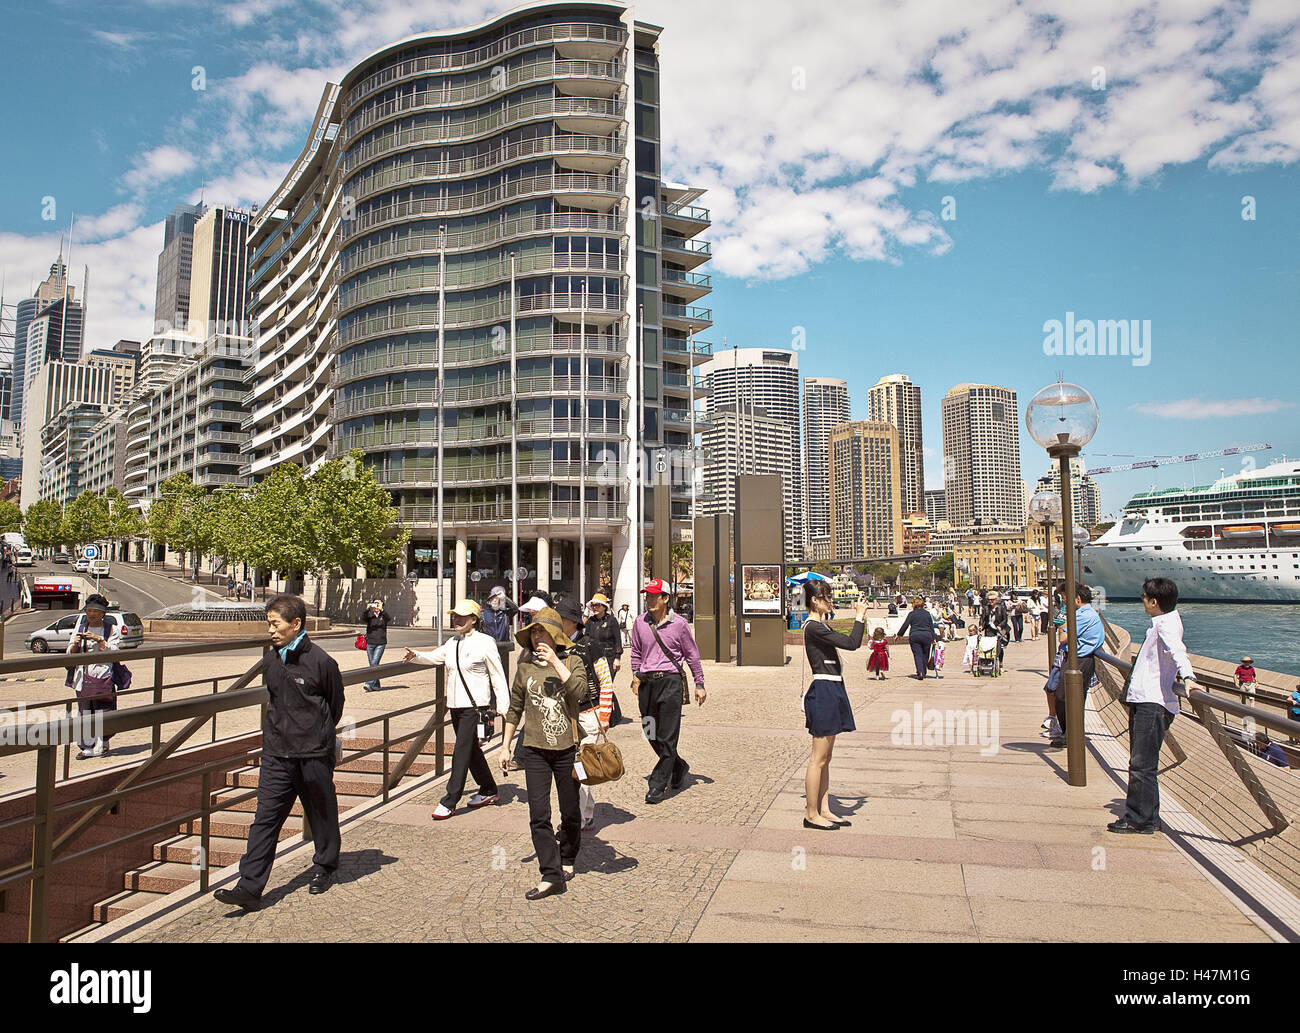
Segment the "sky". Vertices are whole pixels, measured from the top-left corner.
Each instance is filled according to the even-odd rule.
[[[993,383],[1018,390],[1020,407],[1059,376],[1094,393],[1101,424],[1084,457],[1090,467],[1267,442],[1271,452],[1099,476],[1103,512],[1116,512],[1135,491],[1211,481],[1220,473],[1300,454],[1295,394],[1300,362],[1300,5],[1291,0],[1185,0],[1139,4],[1094,0],[805,3],[656,0],[636,6],[636,17],[661,26],[664,179],[700,186],[712,215],[713,329],[702,335],[715,346],[799,346],[802,373],[848,379],[855,418],[866,418],[866,390],[882,375],[904,372],[922,387],[927,487],[942,487],[941,396],[959,382]],[[0,70],[4,187],[0,194],[0,264],[8,303],[45,276],[74,213],[73,283],[89,264],[88,348],[149,333],[163,217],[179,202],[263,204],[301,148],[323,87],[378,47],[416,32],[474,24],[509,9],[510,3],[358,0],[343,4],[294,0],[47,0],[38,6],[2,0],[8,46]],[[1143,354],[1045,354],[1052,321],[1136,321]],[[1022,473],[1032,486],[1048,462],[1021,422]]]

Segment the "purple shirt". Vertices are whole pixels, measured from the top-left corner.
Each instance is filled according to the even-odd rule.
[[[677,665],[660,649],[650,625],[649,613],[639,615],[633,623],[630,639],[631,661],[632,670],[635,674],[662,672],[676,673]],[[697,646],[691,633],[690,625],[686,620],[670,610],[664,622],[657,626],[660,637],[679,662],[689,666],[693,676],[696,688],[704,685],[704,674]]]

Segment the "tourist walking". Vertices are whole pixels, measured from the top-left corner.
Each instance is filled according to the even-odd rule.
[[[1180,707],[1173,690],[1175,678],[1181,676],[1189,690],[1199,687],[1184,644],[1181,616],[1176,612],[1178,592],[1175,582],[1165,577],[1148,578],[1143,585],[1143,607],[1152,621],[1133,665],[1127,693],[1129,713],[1129,778],[1124,815],[1118,820],[1107,825],[1109,832],[1128,834],[1151,834],[1160,830],[1158,777],[1159,753],[1166,734]]]
[[[1031,641],[1036,641],[1040,635],[1043,606],[1039,591],[1035,588],[1030,594],[1027,604],[1027,623],[1030,630]]]
[[[1008,612],[1010,627],[1016,643],[1020,643],[1023,637],[1024,623],[1024,617],[1028,609],[1027,605],[1013,589],[1009,595]]]
[[[381,600],[375,599],[369,603],[364,614],[366,650],[368,665],[373,668],[379,665],[387,643],[387,629],[392,617],[384,609]],[[381,686],[377,677],[365,682],[363,687],[366,692],[378,690]]]
[[[1002,663],[1006,645],[1011,639],[1011,622],[1007,606],[1001,600],[1000,593],[993,591],[987,593],[986,600],[981,612],[981,633],[987,635],[995,635],[997,639],[997,656],[999,667]]]
[[[315,842],[310,894],[325,893],[334,882],[341,846],[334,772],[338,742],[335,729],[344,709],[344,689],[338,664],[306,635],[306,605],[297,595],[275,595],[265,607],[272,648],[263,659],[263,677],[269,698],[262,724],[262,749],[257,790],[257,808],[240,865],[240,880],[233,889],[217,889],[213,896],[222,903],[250,910],[259,906],[283,826],[296,800],[300,801]]]
[[[591,616],[586,620],[585,631],[601,648],[610,668],[611,677],[616,677],[621,669],[621,663],[624,651],[623,630],[617,618],[610,611],[610,600],[602,593],[596,593],[590,601]],[[611,694],[611,711],[608,721],[611,726],[617,726],[621,720],[621,710],[616,695]]]
[[[1085,694],[1095,677],[1096,652],[1104,643],[1104,625],[1100,616],[1091,605],[1092,593],[1089,585],[1077,585],[1075,614],[1076,632],[1076,650]],[[1061,657],[1062,673],[1054,686],[1055,711],[1061,734],[1050,739],[1050,745],[1056,749],[1066,746],[1067,713],[1065,680],[1063,674],[1065,658]],[[1061,613],[1061,645],[1058,649],[1058,655],[1067,648],[1065,633],[1068,626],[1065,613]],[[1181,617],[1179,627],[1181,636]]]
[[[624,645],[630,645],[631,633],[633,618],[631,613],[629,604],[624,603],[618,612],[619,623],[623,633]]]
[[[448,612],[454,632],[444,644],[428,651],[406,649],[404,660],[445,666],[446,698],[455,741],[450,774],[445,793],[431,816],[435,821],[453,817],[464,791],[467,775],[473,775],[478,789],[466,806],[473,809],[499,802],[498,787],[482,748],[482,742],[492,735],[495,714],[506,712],[509,700],[498,644],[493,637],[484,633],[481,609],[475,601],[464,599]]]
[[[1234,673],[1234,684],[1242,696],[1242,703],[1247,706],[1255,706],[1256,674],[1252,658],[1248,656],[1244,656]],[[1248,735],[1255,734],[1255,722],[1253,718],[1247,717],[1243,719],[1243,731]]]
[[[803,626],[804,645],[812,679],[801,700],[806,726],[813,740],[805,777],[805,811],[803,826],[810,829],[837,830],[852,823],[831,811],[829,801],[829,771],[836,735],[856,730],[851,706],[847,696],[838,649],[856,650],[860,647],[865,629],[866,602],[860,599],[854,604],[855,622],[849,635],[833,630],[829,623],[834,612],[832,589],[829,582],[808,580],[804,585],[805,605],[810,617]]]
[[[910,645],[917,674],[909,676],[921,680],[925,679],[931,648],[934,641],[935,631],[931,614],[924,607],[923,600],[919,597],[912,599],[912,608],[896,633],[898,637],[906,637]]]
[[[531,901],[567,891],[566,880],[572,876],[581,841],[581,818],[578,785],[573,772],[577,742],[574,732],[581,704],[587,693],[586,674],[582,658],[568,651],[573,643],[564,632],[559,615],[551,607],[543,607],[515,637],[528,658],[520,660],[512,683],[500,760],[503,772],[509,772],[511,742],[522,718],[525,722],[520,758],[525,775],[532,838],[542,880],[524,896]],[[561,816],[558,838],[551,821],[551,784],[555,785]]]
[[[563,630],[573,643],[572,652],[583,660],[587,681],[587,692],[580,704],[578,724],[581,737],[578,746],[598,741],[601,732],[609,726],[613,682],[608,660],[603,645],[591,636],[589,629],[593,619],[584,619],[582,609],[577,600],[569,597],[557,604],[556,611],[561,618]],[[588,786],[579,784],[579,796],[583,830],[594,825],[595,798]]]
[[[647,612],[633,622],[630,645],[633,690],[637,693],[643,731],[659,759],[650,775],[645,802],[652,805],[661,802],[668,790],[682,788],[689,771],[689,764],[678,753],[682,709],[687,700],[683,666],[689,663],[694,681],[696,705],[703,706],[707,695],[699,652],[688,623],[669,608],[668,586],[660,579],[651,579],[641,591],[646,597]]]
[[[95,714],[115,711],[117,707],[117,685],[121,683],[126,667],[110,662],[85,664],[69,669],[67,683],[77,695],[80,730],[78,759],[110,756],[110,736],[98,737],[90,734],[94,729]],[[122,630],[120,618],[108,614],[108,602],[103,595],[96,593],[87,597],[82,614],[77,620],[67,648],[67,654],[93,653],[120,650]]]

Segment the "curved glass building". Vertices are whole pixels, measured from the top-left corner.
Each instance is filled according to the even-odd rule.
[[[285,460],[308,466],[359,447],[413,531],[407,570],[432,577],[439,497],[438,444],[441,439],[446,566],[458,596],[506,580],[517,525],[524,590],[576,591],[584,561],[588,594],[610,580],[624,599],[638,587],[632,545],[635,524],[650,517],[639,483],[636,450],[689,449],[691,397],[700,385],[693,368],[710,350],[696,335],[712,322],[697,302],[709,292],[708,245],[695,236],[710,223],[698,191],[660,179],[658,28],[637,22],[624,4],[541,3],[523,6],[482,25],[405,39],[367,57],[322,96],[311,138],[291,172],[257,218],[250,239],[252,308],[260,329],[250,397],[248,470],[256,479]],[[673,518],[685,527],[690,495],[689,472],[672,484]]]

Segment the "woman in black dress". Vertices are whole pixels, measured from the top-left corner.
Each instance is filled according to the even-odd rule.
[[[866,602],[860,599],[855,605],[855,621],[851,634],[845,635],[831,628],[829,622],[835,610],[830,582],[810,580],[805,586],[805,601],[809,616],[803,627],[806,654],[813,678],[802,699],[807,727],[813,738],[810,758],[805,777],[806,806],[803,824],[805,828],[835,830],[851,823],[832,814],[829,805],[829,766],[837,733],[854,731],[856,727],[847,695],[837,649],[857,650],[861,644],[865,627]]]
[[[932,615],[925,607],[923,599],[917,597],[912,600],[912,608],[897,633],[898,637],[907,637],[912,651],[917,673],[913,677],[919,680],[924,680],[930,653],[934,640],[935,632]]]

